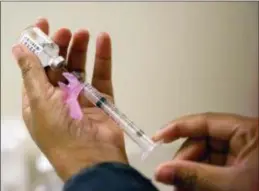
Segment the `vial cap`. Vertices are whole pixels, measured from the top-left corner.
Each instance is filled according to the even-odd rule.
[[[54,69],[60,68],[65,66],[65,59],[63,57],[59,56],[55,58],[50,60],[49,66]]]

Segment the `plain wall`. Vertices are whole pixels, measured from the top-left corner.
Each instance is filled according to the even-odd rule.
[[[111,34],[113,49],[113,76],[116,100],[118,106],[150,136],[167,122],[179,116],[192,113],[212,111],[221,112],[230,112],[252,116],[258,116],[258,2],[210,2],[190,3],[186,2],[162,3],[122,3],[117,2],[109,3],[64,3],[46,2],[30,3],[6,2],[2,4],[1,37],[1,116],[21,116],[21,76],[17,67],[11,56],[11,47],[17,40],[20,32],[28,25],[33,23],[38,16],[49,18],[52,35],[59,27],[67,27],[74,31],[80,28],[85,28],[89,30],[91,37],[90,41],[87,67],[89,80],[92,73],[96,37],[99,32],[105,31]],[[152,177],[152,167],[135,162],[135,154],[131,154],[132,162],[150,177]],[[169,160],[178,147],[180,142],[172,145],[172,149],[163,156]],[[135,147],[130,141],[127,145],[130,153],[135,153]]]

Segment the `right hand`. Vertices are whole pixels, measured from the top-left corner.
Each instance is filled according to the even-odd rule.
[[[258,191],[258,119],[229,114],[211,113],[200,114],[187,116],[178,119],[172,122],[165,128],[159,131],[153,138],[154,141],[162,140],[167,144],[179,138],[187,138],[175,156],[174,160],[163,163],[157,169],[155,176],[158,181],[176,186],[177,190],[220,191]]]

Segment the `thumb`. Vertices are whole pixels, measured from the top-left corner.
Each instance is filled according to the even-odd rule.
[[[39,59],[25,47],[23,45],[17,44],[12,48],[12,52],[16,61],[18,64],[21,70],[22,75],[25,89],[27,93],[28,97],[30,101],[39,101],[45,99],[44,96],[46,97],[46,92],[48,92],[52,89],[54,89],[54,87],[50,84],[43,68],[40,63]]]
[[[171,184],[181,189],[194,190],[219,191],[229,190],[228,183],[232,181],[230,179],[231,177],[229,168],[225,168],[204,164],[188,161],[176,160],[175,161],[171,161],[161,164],[157,169],[155,173],[155,177],[157,181],[167,184]]]

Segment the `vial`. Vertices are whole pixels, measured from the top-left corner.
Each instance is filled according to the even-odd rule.
[[[60,68],[64,66],[65,64],[65,60],[63,57],[59,56],[59,49],[58,45],[53,42],[47,35],[38,28],[33,26],[29,26],[31,27],[28,27],[23,31],[19,40],[19,42],[25,46],[38,57],[43,67],[47,67],[48,66],[54,69]]]

